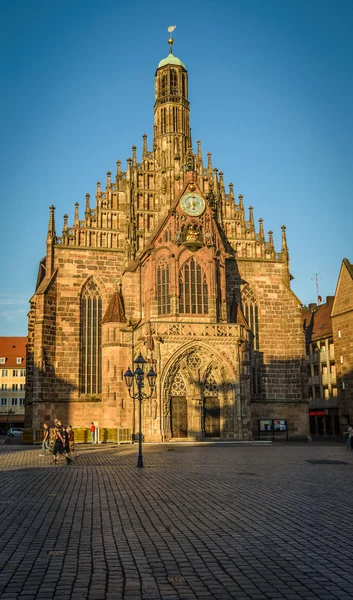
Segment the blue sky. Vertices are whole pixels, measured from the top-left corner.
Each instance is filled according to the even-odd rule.
[[[226,185],[233,181],[235,194],[243,194],[245,207],[253,206],[255,222],[262,216],[266,232],[273,229],[276,249],[280,249],[282,223],[286,225],[294,292],[305,305],[316,300],[315,273],[319,274],[319,295],[333,295],[343,257],[353,261],[352,227],[353,221],[353,116],[353,2],[349,0],[255,0],[211,1],[145,2],[93,1],[1,0],[0,66],[2,75],[1,110],[2,117],[1,194],[0,335],[27,335],[28,301],[34,292],[39,260],[44,256],[50,204],[55,204],[57,233],[61,233],[64,213],[69,213],[69,225],[73,220],[75,202],[79,202],[82,219],[86,192],[94,196],[97,179],[105,183],[107,170],[115,172],[116,160],[121,159],[124,169],[133,145],[137,145],[140,159],[143,133],[147,133],[151,149],[153,125],[154,75],[158,62],[168,54],[168,25],[176,25],[174,52],[188,67],[193,145],[200,138],[205,161],[212,151],[213,166],[223,171]]]

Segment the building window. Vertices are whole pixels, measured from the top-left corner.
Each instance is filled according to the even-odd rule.
[[[338,330],[338,338],[341,338],[341,330]]]
[[[16,362],[17,364],[21,364],[22,362],[22,358],[16,358]]]
[[[18,388],[22,391],[25,390],[26,386],[25,384],[20,384],[20,388]]]
[[[6,358],[2,357],[0,357],[0,364],[5,364],[6,360]]]
[[[2,370],[1,374],[3,378],[4,377],[7,377],[8,375],[8,370]]]
[[[12,384],[12,391],[18,391],[18,384]]]
[[[173,107],[172,110],[172,118],[173,128],[173,132],[176,132],[178,128],[178,109],[177,107]]]
[[[18,402],[18,399],[16,398],[12,398],[11,403],[12,406],[17,406]]]
[[[186,97],[186,78],[185,74],[182,74],[182,96],[185,97]]]
[[[101,393],[101,330],[102,308],[102,302],[97,284],[91,279],[86,285],[83,291],[81,299],[81,392],[89,394]]]
[[[6,384],[2,384],[1,387],[2,390],[7,390],[7,384],[5,383]]]
[[[177,73],[173,68],[170,72],[170,94],[173,95],[177,95],[178,91],[178,84],[177,77]]]
[[[16,369],[17,370],[13,370],[12,375],[14,377],[18,377],[18,370]]]
[[[20,372],[20,377],[25,377],[26,375],[26,371],[25,369],[21,369]]]
[[[179,312],[182,314],[208,314],[208,286],[206,276],[200,264],[193,258],[192,258],[184,264],[179,274]]]
[[[24,406],[25,404],[25,398],[19,398],[19,404],[20,406]]]
[[[247,321],[254,336],[254,349],[259,351],[259,329],[258,312],[258,308],[255,296],[251,289],[247,284],[242,291],[242,302],[244,315]]]
[[[161,132],[162,134],[166,133],[167,129],[167,112],[166,108],[162,108],[161,111]]]
[[[343,357],[341,354],[340,359],[340,363],[343,364]]]
[[[7,406],[7,398],[2,398],[1,401],[1,406]]]
[[[169,282],[169,267],[166,261],[164,260],[159,263],[157,270],[157,293],[158,315],[170,314],[170,305]]]
[[[162,76],[161,81],[161,96],[166,96],[167,94],[167,76],[166,74]]]

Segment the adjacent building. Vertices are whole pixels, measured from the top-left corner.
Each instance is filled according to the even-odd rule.
[[[333,339],[331,313],[334,301],[334,296],[328,296],[325,303],[319,305],[315,303],[303,308],[303,321],[306,339],[306,350],[308,374],[310,431],[311,435],[340,435],[340,430],[335,355]]]
[[[332,328],[333,340],[335,351],[336,372],[339,402],[339,414],[341,430],[345,429],[346,425],[353,424],[353,266],[346,257],[342,262],[341,269],[339,274],[331,316],[332,318]]]
[[[329,296],[324,304],[311,304],[303,309],[303,322],[306,339],[306,348],[309,390],[309,405],[310,431],[312,435],[342,435],[348,424],[353,424],[353,266],[346,257],[342,263],[338,279],[335,296]]]
[[[76,426],[87,426],[93,419],[99,427],[130,427],[135,434],[138,430],[138,404],[130,398],[124,380],[124,373],[140,353],[158,374],[156,393],[142,404],[143,433],[146,440],[226,438],[243,440],[258,436],[259,419],[287,419],[290,438],[308,435],[307,380],[301,302],[291,290],[286,228],[282,225],[280,249],[276,250],[272,231],[265,233],[263,219],[256,226],[252,205],[245,209],[243,195],[235,197],[233,183],[226,189],[223,172],[213,166],[211,153],[204,159],[200,140],[193,148],[191,137],[188,71],[184,63],[172,53],[173,41],[170,37],[168,56],[159,62],[155,75],[153,142],[150,148],[144,133],[140,160],[134,144],[125,169],[118,159],[115,176],[108,170],[105,186],[98,182],[94,202],[86,195],[83,211],[76,202],[73,223],[65,213],[60,233],[57,228],[54,205],[50,207],[45,256],[40,262],[35,292],[30,302],[27,364],[26,425],[37,428],[44,421],[57,417]]]
[[[8,430],[9,426],[24,427],[25,399],[26,375],[26,353],[27,337],[0,337],[0,430]]]

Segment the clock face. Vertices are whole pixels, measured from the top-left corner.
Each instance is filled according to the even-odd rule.
[[[184,212],[190,216],[200,216],[204,212],[205,208],[205,201],[201,196],[193,192],[191,192],[184,195],[181,200],[181,206]]]

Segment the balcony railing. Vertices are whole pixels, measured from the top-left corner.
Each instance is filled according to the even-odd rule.
[[[311,363],[317,363],[318,361],[319,356],[319,352],[317,351],[311,354],[307,355],[307,361]]]
[[[310,399],[309,402],[309,410],[314,409],[321,409],[323,410],[327,408],[337,408],[338,406],[338,398],[336,397],[331,397],[326,399],[324,398],[320,398]]]
[[[12,406],[9,408],[5,406],[1,406],[0,409],[0,415],[8,415],[10,419],[9,411],[12,410],[12,414],[24,414],[25,410],[25,407],[23,406]]]
[[[336,384],[336,375],[335,373],[332,373],[328,374],[322,374],[322,383],[323,385],[327,385],[328,383],[335,384]]]
[[[330,349],[329,351],[324,350],[319,352],[320,360],[320,362],[324,362],[328,360],[334,360],[334,349]]]

